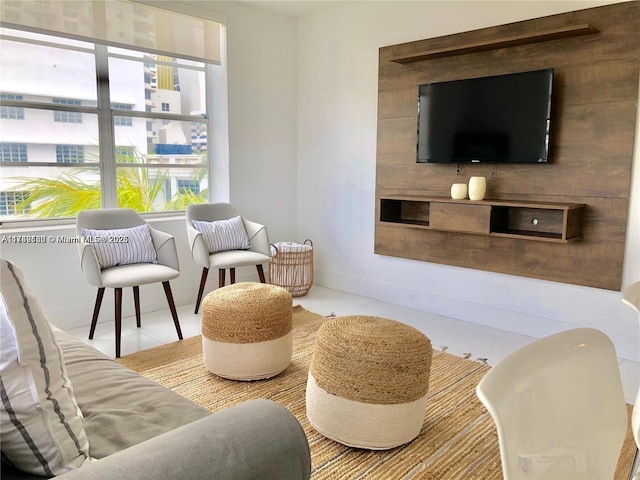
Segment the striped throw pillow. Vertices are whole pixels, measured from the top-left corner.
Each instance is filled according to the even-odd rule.
[[[239,216],[226,220],[222,220],[210,222],[193,220],[192,224],[195,229],[202,233],[210,253],[231,250],[245,250],[250,248],[249,238],[246,232],[242,218]]]
[[[49,477],[61,474],[79,467],[89,460],[89,444],[84,427],[84,419],[74,396],[73,386],[67,374],[62,353],[50,325],[37,301],[25,284],[22,273],[16,265],[1,259],[0,294],[0,381],[2,449],[3,460],[7,460],[18,469],[36,475]]]
[[[99,263],[102,269],[119,265],[123,265],[143,263],[157,263],[157,254],[153,244],[148,224],[124,229],[101,230],[83,229],[84,241],[89,242],[93,245]]]

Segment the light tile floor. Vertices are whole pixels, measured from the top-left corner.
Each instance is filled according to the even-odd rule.
[[[348,293],[314,285],[306,296],[294,298],[294,304],[299,304],[309,310],[325,316],[333,314],[338,316],[358,314],[380,316],[401,321],[415,327],[423,332],[431,339],[434,349],[443,350],[458,356],[464,356],[474,360],[484,359],[490,365],[494,365],[511,352],[535,339],[531,337],[395,305]],[[143,315],[140,329],[136,328],[134,317],[123,318],[121,352],[124,355],[178,340],[169,310],[149,313]],[[89,326],[68,330],[71,334],[85,341],[110,356],[115,356],[114,333],[114,321],[109,322],[99,322],[93,340],[88,340]],[[640,363],[622,359],[619,364],[627,402],[633,403],[640,384]],[[193,313],[194,305],[177,307],[184,339],[201,333],[201,315]]]

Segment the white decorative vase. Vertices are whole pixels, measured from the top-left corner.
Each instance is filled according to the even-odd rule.
[[[460,200],[461,199],[465,199],[467,196],[467,184],[463,183],[454,183],[451,187],[451,198],[454,199]]]
[[[469,199],[472,200],[480,200],[484,199],[486,192],[486,178],[479,176],[472,176],[469,181],[468,189]]]

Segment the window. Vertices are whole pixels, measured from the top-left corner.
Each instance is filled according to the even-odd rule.
[[[78,112],[68,111],[60,111],[54,110],[54,122],[71,123],[82,123],[82,114]],[[57,105],[81,105],[81,101],[77,100],[70,100],[66,99],[54,98],[53,103]]]
[[[115,116],[114,117],[114,125],[117,126],[133,126],[133,122],[131,117]]]
[[[84,162],[85,156],[84,150],[84,146],[80,145],[56,145],[56,161],[59,163],[80,163]]]
[[[25,217],[30,219],[74,217],[78,211],[89,208],[127,206],[143,213],[183,210],[188,201],[203,201],[195,197],[208,190],[209,150],[206,143],[209,118],[207,111],[207,95],[212,77],[222,77],[222,66],[177,58],[14,29],[0,28],[0,57],[3,74],[0,78],[0,93],[11,105],[3,105],[0,132],[2,162],[21,162],[13,166],[3,165],[0,190],[8,198],[30,200],[26,209],[6,208],[4,215]],[[108,98],[110,109],[98,108],[98,98]],[[19,129],[8,128],[16,117],[24,120]],[[48,71],[44,89],[42,78],[37,72]],[[58,187],[64,181],[64,190]]]
[[[22,107],[10,106],[4,106],[4,105],[0,107],[0,118],[5,119],[15,119],[24,120],[24,110]],[[22,100],[24,96],[20,95],[4,94],[0,94],[0,100]]]
[[[178,188],[178,192],[183,194],[189,192],[197,196],[200,192],[200,183],[196,180],[190,180],[178,179],[177,184]]]
[[[135,155],[135,149],[134,147],[124,146],[117,146],[116,149],[116,161],[122,161],[123,158],[133,158]]]
[[[28,213],[29,208],[20,208],[20,204],[27,199],[29,195],[27,192],[19,191],[5,191],[0,193],[0,216],[11,216]]]
[[[0,162],[27,162],[27,145],[23,143],[0,143]]]
[[[114,115],[114,126],[133,126],[133,121],[131,117],[127,117],[118,115]],[[133,111],[133,105],[124,104],[112,103],[112,110],[116,111],[117,110]]]

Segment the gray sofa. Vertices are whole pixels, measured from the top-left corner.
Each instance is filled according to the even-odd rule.
[[[135,373],[81,341],[57,329],[56,334],[62,348],[67,369],[72,382],[79,407],[83,414],[92,457],[99,460],[86,463],[80,468],[56,477],[67,480],[112,480],[169,479],[176,480],[231,479],[309,479],[311,466],[307,439],[297,419],[283,407],[269,400],[253,400],[217,413],[212,414],[189,400]],[[3,463],[1,477],[5,480],[42,478],[16,471]]]

